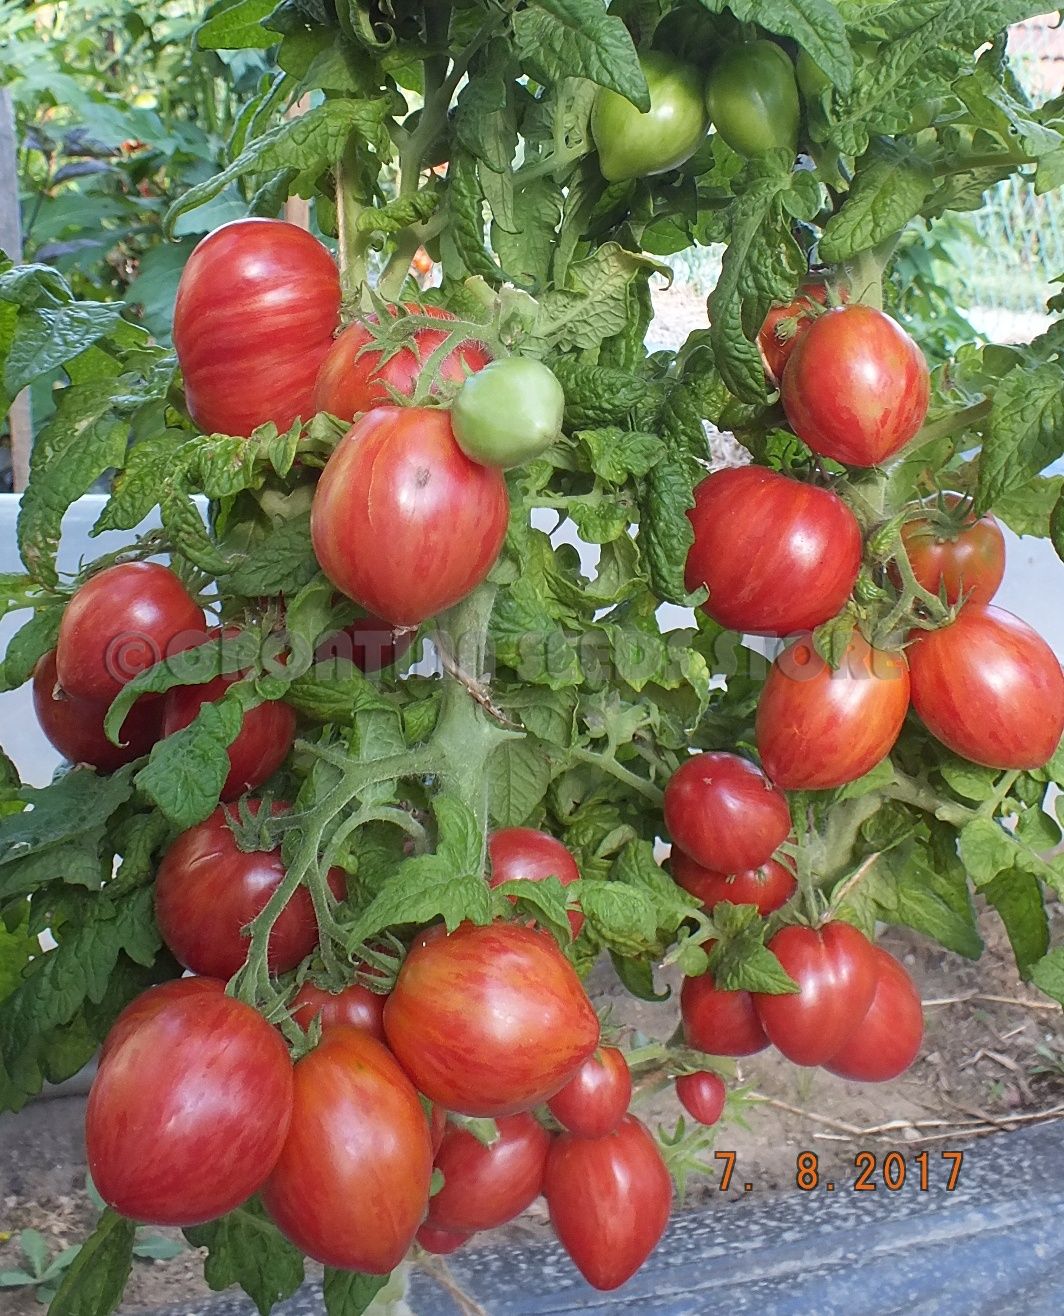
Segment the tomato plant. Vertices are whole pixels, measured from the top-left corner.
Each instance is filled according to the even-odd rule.
[[[706,585],[710,595],[703,607],[708,616],[729,629],[756,634],[786,635],[809,630],[839,613],[850,598],[862,562],[862,534],[853,513],[836,494],[759,467],[749,466],[713,472],[694,490],[695,504],[689,513],[695,537],[687,558],[685,580],[690,591]]]
[[[325,1262],[325,1305],[355,1307],[414,1244],[442,1255],[529,1200],[548,1133],[544,1190],[559,1238],[593,1284],[622,1284],[662,1235],[671,1196],[664,1158],[679,1182],[703,1158],[728,1056],[741,1060],[733,1109],[774,1042],[778,1055],[868,1082],[900,1073],[920,1047],[919,1003],[903,971],[871,943],[891,923],[974,958],[995,918],[1031,987],[1064,998],[1064,951],[1048,911],[1064,881],[1055,795],[1064,783],[1064,693],[1059,660],[1031,629],[993,606],[1005,531],[1064,545],[1059,324],[1028,344],[966,343],[946,297],[905,289],[918,235],[943,251],[946,224],[1001,179],[1047,194],[1059,177],[1059,107],[1025,102],[1001,54],[998,9],[939,25],[914,10],[813,7],[554,5],[376,6],[365,23],[348,6],[212,7],[193,38],[231,104],[223,169],[198,179],[160,221],[177,239],[248,209],[195,246],[181,285],[171,351],[158,311],[97,301],[76,261],[0,268],[0,368],[7,393],[33,389],[38,430],[15,538],[24,569],[0,575],[0,613],[13,621],[0,686],[32,688],[41,727],[71,763],[40,788],[0,756],[0,1099],[14,1110],[103,1051],[90,1113],[89,1152],[115,1210],[188,1224],[212,1284],[240,1274],[263,1309],[295,1291],[304,1254]],[[131,1265],[132,1230],[111,1211],[60,1292],[60,1309],[110,1316]],[[680,344],[654,292],[703,273],[706,246],[721,269]],[[101,553],[76,562],[63,533],[67,511],[91,490]],[[603,1045],[596,995],[608,974],[643,1002],[638,1023],[618,1004]],[[660,1092],[669,1124],[651,1132],[626,1113],[631,1093]],[[153,198],[161,143],[131,152]],[[1060,582],[1047,576],[1030,595],[1052,601]],[[174,981],[182,962],[213,975]]]
[[[297,418],[308,419],[317,409],[312,401],[318,369],[329,350],[339,318],[341,294],[338,270],[328,250],[301,227],[275,219],[238,220],[212,232],[198,244],[183,271],[175,303],[173,337],[183,374],[188,408],[196,424],[207,433],[247,435],[268,421],[285,431]]]
[[[554,1232],[587,1281],[595,1288],[607,1291],[618,1288],[637,1270],[659,1241],[668,1219],[672,1194],[671,1179],[655,1141],[640,1120],[629,1114],[613,1132],[597,1139],[564,1134],[555,1139],[548,1157],[544,1189]]]

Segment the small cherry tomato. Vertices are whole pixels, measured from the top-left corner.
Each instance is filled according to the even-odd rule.
[[[494,361],[466,380],[452,405],[452,427],[457,444],[472,460],[503,469],[508,469],[533,460],[560,438],[566,398],[558,379],[548,367],[535,359],[515,356]]]
[[[985,604],[990,603],[1002,582],[1005,570],[1005,540],[997,520],[989,513],[977,519],[971,511],[960,523],[954,510],[963,500],[958,493],[941,494],[943,510],[930,509],[926,517],[906,522],[901,531],[904,547],[918,583],[934,595],[944,592],[947,604],[956,605],[962,601]]]
[[[716,1073],[708,1071],[680,1075],[675,1082],[676,1094],[684,1108],[692,1118],[702,1125],[711,1126],[717,1123],[721,1117],[725,1105],[726,1089],[723,1079]]]

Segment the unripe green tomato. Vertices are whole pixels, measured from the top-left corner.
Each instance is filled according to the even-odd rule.
[[[558,379],[548,367],[531,358],[512,357],[496,360],[466,379],[452,407],[452,427],[456,441],[468,457],[484,465],[508,469],[537,457],[560,436],[564,411],[564,393]]]
[[[698,70],[662,52],[652,51],[640,55],[640,62],[650,91],[651,109],[644,114],[621,95],[603,87],[598,91],[591,115],[591,129],[599,155],[600,170],[607,181],[614,182],[662,173],[678,167],[693,155],[705,137],[709,124],[704,102],[703,79]]]
[[[794,67],[785,52],[772,41],[758,40],[730,49],[713,67],[706,87],[706,106],[716,130],[730,147],[741,155],[750,156],[775,148],[797,149],[800,108]]]
[[[833,84],[831,80],[819,67],[805,50],[801,49],[798,54],[795,66],[797,84],[803,96],[809,101],[818,101],[824,92],[832,88]]]

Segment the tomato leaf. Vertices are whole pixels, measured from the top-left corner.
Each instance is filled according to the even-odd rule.
[[[979,468],[979,480],[976,496],[976,510],[980,513],[989,509],[1003,495],[1023,485],[1064,454],[1064,368],[1058,363],[1045,363],[1030,370],[1016,369],[1009,372],[995,390]]]
[[[121,305],[114,303],[80,301],[53,308],[40,308],[19,317],[17,329],[4,366],[4,389],[11,397],[32,381],[70,360],[109,334],[121,317]]]
[[[1040,884],[1036,878],[1026,873],[1013,870],[998,875],[982,887],[982,893],[997,911],[1008,935],[1020,973],[1025,978],[1029,977],[1033,965],[1045,955],[1049,948],[1049,925]]]
[[[457,873],[450,862],[438,855],[423,855],[399,864],[349,932],[348,943],[353,949],[382,929],[406,924],[423,925],[442,917],[450,932],[465,920],[484,925],[491,921],[491,895],[482,875],[469,872]]]
[[[726,5],[740,22],[754,22],[771,32],[792,38],[807,51],[815,63],[841,91],[847,90],[852,78],[853,58],[847,38],[846,29],[839,11],[826,0],[726,0]],[[725,7],[725,0],[701,0],[704,6],[714,12],[721,12]]]
[[[249,597],[263,597],[294,594],[318,574],[319,568],[310,543],[310,512],[283,522],[252,547],[246,556],[227,573],[226,586],[235,593]]]
[[[1064,489],[1062,489],[1060,497],[1054,507],[1049,521],[1050,538],[1059,557],[1064,561]]]
[[[553,876],[543,879],[531,880],[518,878],[506,881],[493,888],[496,912],[499,917],[508,917],[512,912],[512,901],[520,914],[529,915],[548,928],[564,947],[572,941],[572,931],[566,911],[567,901],[567,891],[558,878]]]
[[[269,0],[234,0],[220,10],[215,10],[196,30],[195,40],[198,48],[211,50],[230,49],[260,49],[275,44],[279,38],[276,32],[268,31],[262,24],[261,20],[269,16],[277,6]]]
[[[293,1295],[304,1280],[303,1257],[297,1248],[288,1242],[269,1218],[258,1199],[252,1198],[247,1203],[219,1219],[182,1231],[192,1247],[208,1249],[204,1264],[204,1276],[212,1291],[221,1291],[237,1283],[254,1302],[261,1316],[268,1316],[276,1303]]]
[[[1051,950],[1031,966],[1029,976],[1031,981],[1045,993],[1064,1005],[1064,947],[1058,947]]]
[[[645,955],[658,946],[657,915],[654,899],[650,893],[622,882],[582,879],[576,889],[579,903],[585,915],[587,928],[600,945],[623,956]]]
[[[874,145],[860,163],[847,200],[832,216],[825,226],[819,249],[822,259],[829,262],[841,262],[884,241],[904,228],[921,210],[934,185],[934,175],[930,166],[916,155],[892,144]]]
[[[665,455],[665,444],[657,435],[624,430],[616,425],[603,428],[583,430],[574,436],[588,451],[591,467],[595,474],[608,483],[621,485],[630,477],[644,477]]]
[[[962,829],[959,839],[959,855],[968,873],[976,884],[981,886],[1012,867],[1015,855],[1015,842],[999,824],[988,818],[976,818]]]
[[[326,1267],[323,1282],[323,1295],[327,1316],[361,1316],[370,1306],[376,1297],[389,1281],[391,1276],[377,1276],[348,1271],[339,1271]]]
[[[38,608],[31,617],[8,642],[3,660],[0,664],[0,690],[16,689],[28,680],[38,660],[54,647],[64,608],[62,602]]]
[[[90,1236],[81,1246],[67,1269],[48,1309],[52,1316],[107,1316],[119,1306],[132,1266],[135,1224],[107,1208]]]
[[[547,792],[554,771],[542,745],[532,735],[524,738],[504,742],[495,749],[492,759],[492,780],[491,815],[501,827],[519,826],[528,821]]]
[[[133,766],[129,765],[106,777],[101,777],[86,769],[79,769],[66,774],[47,788],[21,787],[16,796],[29,808],[24,811],[0,818],[0,869],[17,864],[28,857],[83,838],[98,835],[108,820],[131,796]]]
[[[550,86],[567,77],[585,78],[619,93],[644,112],[650,109],[649,93],[631,37],[620,18],[606,14],[599,0],[536,0],[514,15],[514,29],[518,53],[525,71],[537,81]]]

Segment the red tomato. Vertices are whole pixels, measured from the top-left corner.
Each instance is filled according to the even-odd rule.
[[[564,1133],[554,1140],[549,1154],[544,1186],[551,1222],[558,1239],[589,1284],[603,1292],[618,1288],[638,1270],[659,1242],[669,1220],[673,1183],[654,1138],[638,1119],[630,1115],[608,1136],[590,1139]]]
[[[799,993],[779,995],[753,993],[753,1000],[766,1035],[779,1051],[797,1065],[821,1065],[837,1053],[852,1035],[872,1003],[877,971],[872,945],[859,929],[839,920],[815,929],[804,926],[787,926],[773,936],[767,945],[799,988]]]
[[[445,1175],[443,1188],[429,1200],[428,1224],[463,1234],[500,1226],[524,1211],[540,1195],[551,1137],[532,1115],[523,1113],[497,1120],[498,1137],[488,1148],[472,1134],[452,1124],[448,1126],[434,1164]]]
[[[293,1102],[293,1069],[281,1035],[249,1006],[210,988],[178,990],[168,983],[165,1002],[156,994],[146,1003],[135,1001],[119,1022],[119,1036],[108,1043],[90,1093],[86,1119],[88,1166],[99,1194],[115,1210],[139,1222],[185,1227],[221,1216],[257,1192],[275,1165],[287,1135]]]
[[[893,748],[906,716],[910,690],[909,669],[903,654],[873,649],[856,631],[840,666],[834,672],[806,639],[795,642],[775,660],[762,690],[756,715],[755,740],[765,769],[771,779],[784,789],[828,789],[853,781],[875,767]]]
[[[721,625],[744,633],[782,635],[811,629],[839,613],[850,597],[862,560],[862,534],[853,513],[836,494],[754,465],[712,472],[695,490],[695,505],[687,512],[696,536],[687,557],[685,581],[689,591],[707,586],[711,593],[702,610]]]
[[[928,365],[916,342],[889,316],[869,306],[856,304],[829,310],[814,320],[793,350],[782,377],[782,402],[793,431],[816,453],[848,465],[864,467],[884,463],[916,435],[926,418],[930,390]]]
[[[438,1255],[449,1255],[468,1242],[471,1235],[458,1233],[442,1229],[425,1222],[418,1230],[415,1237],[418,1244],[428,1252]]]
[[[339,316],[341,293],[336,264],[327,249],[304,229],[284,221],[251,218],[227,224],[205,237],[193,251],[181,276],[174,310],[173,337],[183,375],[189,412],[203,431],[248,436],[258,426],[271,421],[284,433],[297,418],[309,419],[316,411],[312,396],[319,368],[330,349]]]
[[[538,881],[551,876],[557,877],[565,887],[580,879],[580,873],[574,857],[564,844],[545,832],[525,827],[510,827],[493,832],[488,839],[488,853],[491,869],[489,884],[493,889],[505,882],[519,879]],[[573,937],[579,936],[585,917],[578,911],[572,910],[567,913]]]
[[[161,734],[161,701],[145,697],[137,700],[123,723],[121,731],[122,746],[113,745],[104,734],[104,720],[108,707],[107,703],[78,699],[69,695],[58,685],[55,650],[41,657],[34,668],[32,686],[34,710],[41,728],[49,742],[71,763],[87,763],[101,772],[110,772],[148,753]]]
[[[498,922],[484,927],[468,924],[413,948],[406,958],[384,1010],[385,1031],[391,1048],[422,1094],[449,1110],[468,1115],[496,1117],[525,1111],[553,1096],[573,1075],[599,1042],[599,1020],[574,969],[548,934],[516,924]]]
[[[305,1032],[315,1018],[319,1019],[323,1033],[337,1026],[348,1025],[362,1029],[381,1042],[385,1042],[382,1018],[386,996],[374,992],[360,983],[350,984],[335,994],[308,981],[301,985],[293,998],[290,1006],[292,1017]]]
[[[347,434],[332,455],[318,485],[312,506],[311,529],[315,555],[333,586],[359,604],[396,626],[414,626],[464,598],[484,579],[499,553],[507,529],[509,502],[502,472],[470,461],[454,441],[448,413],[440,409],[380,407],[366,414]]]
[[[667,783],[664,795],[664,816],[667,829],[676,844],[703,867],[731,874],[764,864],[791,833],[791,818],[786,798],[756,765],[737,755],[725,752],[711,752],[688,757]]]
[[[676,1094],[684,1108],[692,1118],[702,1125],[711,1126],[717,1123],[721,1117],[725,1105],[726,1089],[723,1079],[716,1073],[708,1071],[680,1075],[675,1082]]]
[[[573,1077],[547,1104],[551,1114],[570,1132],[583,1137],[600,1137],[614,1130],[627,1113],[632,1094],[632,1079],[625,1056],[618,1048],[602,1047],[587,1059]]]
[[[413,336],[413,349],[405,347],[395,352],[381,365],[381,350],[362,350],[373,343],[373,337],[363,322],[351,324],[337,337],[321,366],[314,393],[314,411],[326,411],[344,420],[353,420],[357,414],[395,402],[393,392],[411,397],[424,363],[445,342],[447,330],[420,329]],[[492,358],[480,344],[465,341],[448,355],[439,372],[440,380],[460,384],[469,373],[482,369]],[[444,320],[455,320],[454,314],[441,308],[407,303],[403,306],[407,312],[427,315]],[[380,323],[376,314],[367,317],[371,326]]]
[[[416,630],[397,630],[376,616],[359,617],[348,627],[327,637],[317,648],[315,654],[316,662],[343,660],[350,661],[367,675],[376,673],[393,665],[410,647],[416,636]]]
[[[959,529],[949,527],[945,518],[931,516],[905,523],[900,531],[916,580],[932,594],[939,595],[944,588],[947,603],[954,605],[962,601],[987,604],[991,601],[1002,583],[1005,569],[1005,540],[997,520],[989,514],[977,518],[971,512]],[[957,493],[947,493],[942,496],[947,508],[955,507],[962,499]]]
[[[405,1256],[423,1219],[428,1202],[432,1164],[429,1129],[418,1095],[386,1048],[362,1030],[337,1026],[325,1035],[319,1045],[296,1063],[291,1130],[262,1194],[265,1207],[283,1233],[305,1253],[328,1266],[387,1275]]]
[[[100,1063],[128,1033],[133,1032],[147,1019],[153,1016],[167,1004],[203,993],[224,994],[227,983],[219,979],[194,976],[187,976],[168,981],[144,991],[121,1011],[105,1038],[100,1050],[99,1058]]]
[[[1064,732],[1064,675],[1055,653],[1036,631],[1012,614],[995,606],[971,603],[964,606],[953,623],[937,631],[914,633],[909,650],[913,706],[931,733],[954,752],[974,762],[998,769],[1037,769],[1053,756]]]
[[[443,1140],[448,1124],[446,1111],[437,1104],[429,1103],[429,1113],[428,1117],[433,1156],[438,1152]]]
[[[203,822],[182,833],[168,849],[159,868],[155,888],[155,913],[162,938],[180,964],[198,974],[223,979],[231,978],[245,962],[250,944],[247,928],[286,876],[280,849],[242,851],[228,823],[227,811],[220,806]],[[284,973],[299,964],[318,944],[318,927],[309,890],[302,886],[295,891],[272,928],[268,945],[268,962],[271,973]],[[337,899],[343,899],[347,889],[342,869],[331,869],[328,883]],[[281,815],[289,806],[274,802],[271,812]],[[259,801],[248,801],[251,812],[258,813]]]
[[[297,717],[291,707],[281,701],[269,701],[247,711],[237,736],[228,749],[230,768],[221,792],[221,801],[230,801],[262,785],[280,767],[294,743]],[[201,685],[175,686],[164,695],[163,734],[167,736],[190,725],[204,704],[218,701],[229,686],[242,678],[240,671],[219,676]],[[204,642],[218,636],[215,630]]]
[[[734,875],[727,875],[704,868],[693,860],[675,845],[670,858],[670,869],[675,880],[682,888],[698,898],[709,913],[719,902],[726,901],[735,904],[755,904],[760,914],[765,915],[778,909],[790,899],[797,887],[795,877],[778,861],[771,859],[757,869],[749,869]]]
[[[71,697],[109,704],[128,681],[181,647],[187,647],[188,638],[206,635],[206,625],[201,607],[192,598],[181,581],[169,568],[150,562],[130,562],[109,567],[90,578],[76,593],[63,613],[56,649],[56,667],[61,687]]]
[[[765,1050],[769,1043],[749,992],[720,990],[716,986],[709,972],[700,976],[685,978],[681,991],[681,1014],[686,1042],[692,1047],[711,1055],[744,1056]]]
[[[923,1015],[920,997],[908,973],[894,957],[879,947],[873,947],[876,980],[873,999],[865,1015],[847,1041],[824,1065],[829,1071],[845,1078],[862,1082],[885,1081],[898,1077],[913,1063],[923,1039]]]
[[[824,281],[813,278],[802,284],[795,298],[790,302],[772,307],[767,314],[758,335],[758,343],[766,370],[773,382],[778,383],[782,379],[784,368],[800,338],[806,333],[815,317],[817,306],[825,306],[827,302],[827,286]],[[842,301],[848,300],[846,291],[839,289]]]

